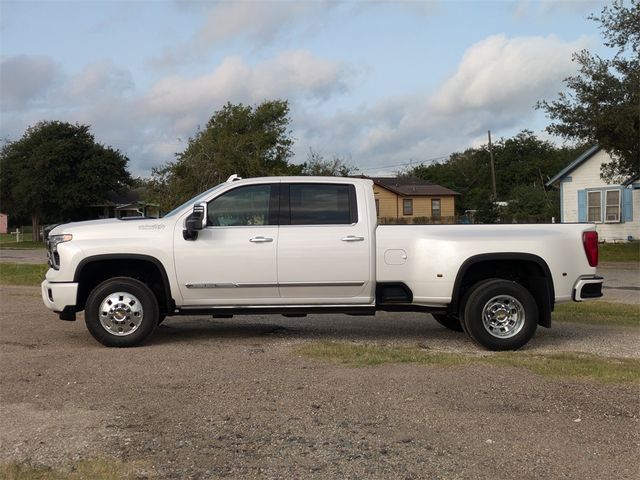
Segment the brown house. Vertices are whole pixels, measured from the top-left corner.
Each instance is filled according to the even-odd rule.
[[[371,179],[374,183],[373,187],[378,219],[380,223],[416,223],[420,224],[443,223],[455,223],[455,198],[459,193],[436,184],[416,178],[404,177],[362,177]]]

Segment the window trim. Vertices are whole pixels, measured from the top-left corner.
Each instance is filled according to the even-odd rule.
[[[585,205],[586,213],[586,221],[590,223],[603,224],[614,224],[623,223],[623,187],[617,187],[611,188],[603,187],[601,188],[589,188],[585,189],[586,197]],[[607,197],[607,193],[612,191],[616,191],[619,192],[618,201],[618,220],[606,220]],[[589,220],[589,197],[591,193],[600,193],[600,215],[598,220]]]
[[[622,198],[623,192],[619,189],[616,188],[612,189],[604,189],[603,207],[602,211],[603,215],[603,223],[621,223],[622,219]],[[614,205],[609,205],[607,202],[608,192],[618,192],[617,215],[617,220],[607,220],[607,208],[610,206],[616,206]]]
[[[413,216],[413,198],[403,198],[403,216]],[[407,206],[407,203],[405,202],[411,202],[408,204],[409,208],[408,210]],[[406,212],[409,210],[409,213]]]

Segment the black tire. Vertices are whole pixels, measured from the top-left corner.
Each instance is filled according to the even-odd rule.
[[[432,314],[433,318],[440,324],[450,330],[458,332],[464,332],[460,319],[451,316],[446,314],[439,314],[435,313],[437,314]]]
[[[99,342],[106,346],[113,347],[132,347],[140,344],[153,333],[158,324],[159,318],[159,309],[156,297],[147,285],[137,280],[127,277],[116,277],[100,283],[90,294],[85,305],[85,322],[90,333]]]
[[[476,343],[490,350],[498,351],[507,350],[515,350],[526,344],[532,337],[536,330],[539,317],[537,304],[529,291],[521,285],[511,281],[500,279],[492,279],[478,283],[467,293],[464,305],[464,312],[462,321],[466,332]]]

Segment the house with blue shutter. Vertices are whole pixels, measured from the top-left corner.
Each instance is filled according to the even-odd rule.
[[[561,216],[559,220],[563,223],[586,222],[595,223],[600,241],[615,242],[640,239],[640,180],[638,176],[628,179],[619,185],[608,184],[600,178],[601,165],[611,161],[611,156],[603,149],[598,146],[594,146],[585,152],[547,182],[547,186],[556,185],[560,191]]]

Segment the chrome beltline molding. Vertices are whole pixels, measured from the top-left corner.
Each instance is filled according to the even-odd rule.
[[[357,286],[362,286],[366,283],[362,281],[349,281],[345,282],[292,282],[270,283],[236,283],[232,282],[228,283],[188,283],[184,285],[188,289],[202,289],[225,288],[263,288],[286,287],[334,287]]]

